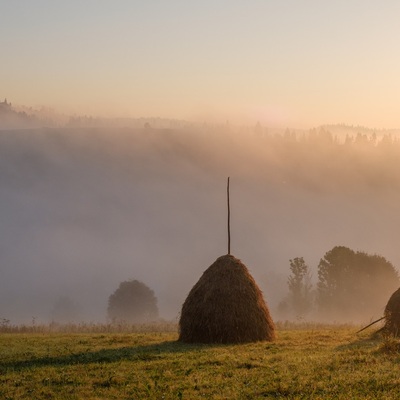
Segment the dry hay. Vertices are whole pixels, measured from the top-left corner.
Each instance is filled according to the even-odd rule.
[[[385,324],[383,328],[384,331],[394,336],[398,336],[400,333],[400,287],[392,294],[385,308],[384,317],[385,315]]]
[[[219,258],[206,270],[190,292],[183,305],[179,325],[180,335],[178,340],[190,343],[240,343],[262,341],[272,341],[275,337],[275,328],[261,291],[246,267],[242,262],[231,255],[226,255]]]

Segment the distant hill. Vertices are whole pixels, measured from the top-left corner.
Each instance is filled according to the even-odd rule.
[[[112,118],[81,115],[76,115],[70,116],[57,113],[51,109],[44,107],[37,109],[30,107],[20,105],[14,106],[5,99],[0,105],[0,130],[37,128],[41,127],[74,128],[87,128],[91,127],[108,128],[116,127],[119,128],[123,127],[130,128],[150,128],[173,129],[186,128],[192,124],[186,121],[182,120],[152,117],[143,118]]]
[[[379,139],[385,136],[400,137],[400,129],[384,129],[342,124],[328,124],[317,126],[311,129],[279,128],[263,127],[258,123],[254,126],[240,126],[235,127],[225,124],[189,121],[169,118],[151,117],[104,117],[85,115],[72,115],[60,114],[49,108],[43,107],[35,108],[22,105],[14,106],[6,99],[0,103],[0,130],[42,128],[42,127],[57,128],[70,128],[74,129],[87,128],[128,128],[139,129],[143,128],[164,129],[187,129],[197,128],[202,130],[212,128],[222,130],[235,130],[250,131],[260,136],[267,134],[272,135],[276,134],[288,136],[298,137],[315,133],[328,132],[342,142],[348,137],[355,138],[360,135],[366,136],[370,138],[374,136]]]
[[[32,128],[39,127],[43,125],[39,119],[33,115],[30,115],[23,111],[21,112],[16,111],[9,102],[8,103],[6,98],[3,102],[0,102],[0,129],[19,129]]]

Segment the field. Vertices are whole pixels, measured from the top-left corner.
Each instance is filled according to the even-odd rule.
[[[264,399],[400,399],[400,355],[398,343],[395,339],[371,337],[373,328],[356,335],[357,327],[345,326],[290,326],[280,325],[276,342],[264,342],[241,345],[190,345],[177,342],[177,332],[94,332],[75,333],[35,329],[30,332],[0,332],[0,399]]]

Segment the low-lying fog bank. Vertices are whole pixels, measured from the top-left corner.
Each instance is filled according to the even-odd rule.
[[[274,319],[280,319],[278,305],[287,293],[287,278],[289,274],[289,259],[303,256],[313,271],[313,281],[317,279],[317,264],[325,253],[336,245],[382,255],[397,267],[400,263],[397,241],[400,228],[400,144],[390,137],[378,138],[360,135],[353,140],[336,141],[327,131],[314,131],[303,136],[294,134],[276,135],[260,130],[238,132],[228,127],[218,128],[205,127],[191,129],[65,128],[0,131],[0,203],[2,220],[0,226],[0,318],[8,318],[14,323],[52,320],[51,311],[59,296],[67,296],[78,305],[77,320],[105,321],[108,298],[123,280],[136,279],[144,282],[156,293],[161,317],[170,320],[176,319],[186,295],[207,267],[227,251],[226,210],[226,177],[231,176],[231,252],[245,263],[263,291]],[[360,321],[381,316],[385,304],[377,304],[375,308],[353,318]]]

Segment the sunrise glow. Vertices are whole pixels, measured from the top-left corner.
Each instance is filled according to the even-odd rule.
[[[60,113],[139,117],[146,116],[186,119],[213,119],[252,123],[259,120],[266,124],[296,127],[308,127],[329,123],[342,123],[382,128],[400,128],[400,117],[396,109],[400,101],[400,83],[398,77],[400,62],[397,39],[400,35],[398,17],[400,10],[397,1],[388,1],[383,4],[367,1],[325,3],[288,1],[251,2],[207,1],[198,3],[121,1],[114,3],[105,1],[33,2],[25,0],[17,3],[5,2],[0,6],[0,44],[2,51],[1,95],[19,105],[53,107]]]

